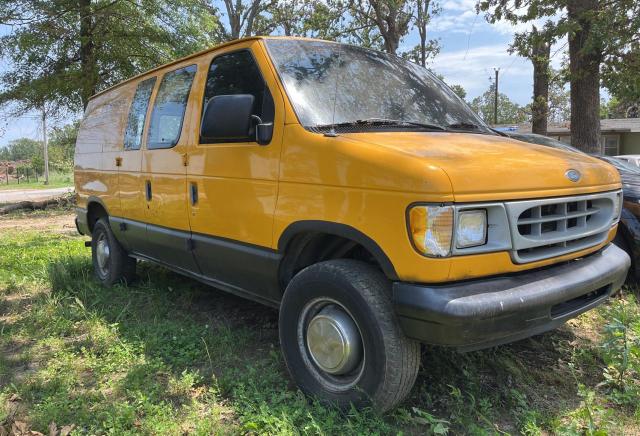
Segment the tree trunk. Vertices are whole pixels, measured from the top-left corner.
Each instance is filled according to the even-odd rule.
[[[37,201],[25,201],[0,207],[0,215],[4,215],[14,211],[26,209],[33,210],[41,210],[45,209],[49,206],[57,205],[61,203],[59,199],[47,199],[49,200]]]
[[[534,69],[533,86],[532,119],[532,132],[536,134],[547,135],[548,121],[549,78],[549,66],[550,50],[551,46],[549,42],[541,40],[534,42],[532,49],[532,61]]]
[[[93,18],[91,8],[91,0],[79,0],[80,26],[80,60],[82,76],[81,79],[81,98],[84,110],[86,108],[90,97],[96,93],[98,80],[97,65],[95,54],[95,47],[92,34],[93,30]]]
[[[374,12],[373,22],[377,25],[379,31],[384,41],[384,48],[387,53],[396,54],[399,44],[400,39],[406,32],[406,27],[408,24],[408,18],[404,22],[405,18],[401,16],[404,2],[398,4],[392,1],[384,0],[370,0],[369,4],[372,8]]]
[[[570,78],[571,96],[571,142],[574,147],[589,153],[601,153],[600,138],[600,116],[599,112],[600,102],[599,88],[600,84],[600,75],[601,49],[595,43],[590,21],[593,13],[598,10],[598,0],[569,0],[567,4],[568,15],[571,20],[578,23],[580,27],[574,33],[569,35]]]
[[[387,19],[388,22],[386,32],[381,32],[384,40],[385,51],[390,54],[396,54],[399,45],[399,41],[400,37],[398,34],[395,21],[392,19]]]
[[[225,35],[228,40],[234,40],[240,38],[241,24],[241,17],[242,11],[241,9],[242,3],[238,0],[234,5],[233,0],[224,0],[226,10],[227,14],[227,18],[229,23],[229,33]]]
[[[427,26],[429,19],[429,14],[430,0],[417,0],[417,16],[416,25],[420,38],[420,60],[421,66],[426,67],[426,54],[427,32]]]

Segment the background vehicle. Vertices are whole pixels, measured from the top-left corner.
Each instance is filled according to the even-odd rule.
[[[617,158],[627,162],[632,165],[637,166],[635,167],[640,167],[640,155],[619,155],[614,157]]]
[[[78,200],[77,220],[80,233],[90,234],[96,276],[106,285],[133,278],[137,258],[152,261],[224,290],[279,308],[280,343],[290,374],[304,392],[339,407],[373,405],[382,411],[394,407],[410,393],[420,365],[420,341],[468,350],[490,347],[544,332],[601,303],[621,286],[629,266],[628,255],[609,242],[615,237],[622,198],[619,175],[608,165],[584,155],[529,146],[495,134],[441,81],[424,68],[388,54],[352,46],[306,39],[256,37],[231,42],[158,68],[98,94],[89,102],[77,140],[75,177]]]
[[[615,167],[621,176],[624,200],[619,227],[614,243],[627,252],[632,260],[630,274],[634,280],[639,280],[640,271],[637,266],[640,255],[640,169],[622,156],[611,157],[609,156],[595,155],[593,156],[604,161]],[[504,135],[523,141],[552,147],[578,153],[583,152],[563,142],[541,135],[510,132],[504,131]]]

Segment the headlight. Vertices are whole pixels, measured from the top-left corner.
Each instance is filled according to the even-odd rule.
[[[614,206],[614,217],[613,224],[615,224],[619,221],[621,213],[623,201],[623,195],[620,191],[618,194],[617,192],[616,200]]]
[[[465,248],[483,245],[486,243],[487,229],[487,215],[486,210],[471,210],[459,212],[456,229],[456,248]]]
[[[409,213],[409,228],[413,242],[418,251],[425,255],[435,257],[444,257],[450,255],[453,227],[453,222],[454,210],[452,206],[421,206],[414,206]]]

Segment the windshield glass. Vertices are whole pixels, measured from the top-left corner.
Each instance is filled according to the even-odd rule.
[[[397,57],[364,48],[322,41],[279,39],[266,39],[266,45],[301,124],[308,128],[318,128],[347,123],[354,123],[363,128],[376,122],[391,125],[393,121],[408,122],[401,127],[414,128],[444,127],[448,130],[493,133],[453,91],[426,69]]]

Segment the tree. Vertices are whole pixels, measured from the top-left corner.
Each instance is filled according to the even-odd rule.
[[[447,82],[445,78],[442,74],[435,73],[434,72],[430,70],[437,78],[449,86],[452,91],[459,97],[464,100],[466,97],[467,93],[466,91],[461,85],[457,84],[451,85],[447,84]]]
[[[524,109],[516,103],[512,102],[505,94],[499,92],[498,99],[498,122],[501,124],[518,124],[527,121],[527,115]],[[492,83],[490,87],[482,95],[475,98],[471,101],[470,106],[479,116],[488,123],[492,123],[494,114],[494,106],[495,84]]]
[[[533,26],[531,32],[520,33],[515,35],[514,41],[511,47],[511,51],[516,51],[519,55],[530,59],[533,65],[533,93],[532,102],[530,107],[532,122],[532,132],[541,135],[546,135],[547,131],[549,111],[550,58],[550,52],[553,41],[552,32],[546,31],[539,31],[537,27]]]
[[[477,5],[478,10],[487,12],[487,19],[492,23],[503,19],[515,24],[531,22],[535,20],[547,20],[546,26],[555,38],[567,37],[569,46],[569,77],[571,92],[571,124],[572,144],[584,151],[596,153],[600,150],[599,95],[601,65],[616,65],[640,40],[640,2],[633,0],[531,0],[524,2],[517,0],[480,0]]]
[[[35,109],[40,110],[45,104],[54,111],[64,108],[75,111],[85,108],[90,97],[97,92],[143,71],[206,46],[215,23],[196,0],[149,0],[134,2],[127,0],[26,0],[20,1],[0,0],[0,23],[9,26],[10,32],[0,38],[0,56],[7,61],[9,67],[0,76],[0,105],[11,103],[17,114]]]
[[[396,54],[400,41],[408,32],[413,14],[412,5],[406,0],[352,0],[352,15],[356,22],[362,23],[362,29],[366,31],[368,37],[370,34],[370,28],[374,26],[382,39],[382,47],[387,53]]]
[[[600,64],[602,57],[602,42],[595,37],[594,16],[601,13],[599,0],[567,0],[568,19],[573,28],[568,35],[569,45],[571,96],[571,127],[572,145],[591,153],[600,153],[600,118],[599,114]]]
[[[305,26],[306,21],[310,19],[314,12],[315,7],[320,5],[313,1],[306,1],[302,2],[295,0],[280,0],[272,7],[270,11],[273,17],[274,22],[280,27],[286,36],[301,36],[305,34],[307,30]]]
[[[271,15],[274,29],[279,29],[287,36],[297,36],[312,37],[329,40],[336,40],[345,38],[358,32],[362,28],[355,28],[359,25],[353,20],[345,19],[349,12],[349,4],[347,0],[308,0],[304,1],[292,0],[279,0],[268,11]],[[368,25],[364,27],[372,27]]]
[[[461,85],[455,84],[456,85],[451,85],[450,87],[455,94],[459,97],[464,100],[466,97],[467,93],[466,91]]]
[[[75,148],[79,126],[79,122],[74,122],[60,127],[55,127],[51,130],[48,144],[50,164],[54,169],[64,171],[69,171],[73,168],[73,164]]]
[[[2,153],[0,155],[0,160],[16,161],[31,160],[38,155],[42,153],[42,143],[28,138],[19,138],[9,142],[6,147],[2,149]]]
[[[628,109],[625,103],[620,101],[615,96],[606,101],[602,98],[600,105],[600,116],[602,119],[621,118],[626,118],[628,115]]]
[[[276,27],[275,21],[267,18],[262,14],[267,10],[276,6],[278,0],[223,0],[226,16],[227,26],[222,25],[217,27],[217,35],[219,40],[227,41],[259,34],[270,34]],[[214,18],[220,20],[218,8],[211,8],[211,13]],[[295,2],[291,2],[285,7],[285,11],[290,6],[296,7]],[[286,18],[281,15],[280,18]]]
[[[419,45],[417,45],[410,50],[409,51],[405,51],[400,54],[403,58],[413,62],[426,68],[426,66],[430,59],[434,58],[440,51],[440,46],[438,40],[430,40],[424,48]]]
[[[548,119],[554,122],[560,122],[569,121],[571,116],[570,99],[570,93],[565,88],[566,83],[562,76],[559,72],[550,69],[550,82],[548,102]]]
[[[638,117],[638,109],[640,105],[640,44],[636,43],[632,45],[629,51],[618,58],[613,59],[603,64],[602,78],[604,86],[607,88],[619,107],[615,110],[620,117]]]
[[[438,40],[427,40],[427,27],[433,16],[437,15],[440,11],[440,8],[431,0],[416,0],[416,13],[414,19],[414,26],[418,29],[418,33],[420,37],[420,44],[416,47],[418,56],[418,63],[424,67],[426,66],[427,59],[438,54],[440,48]]]

